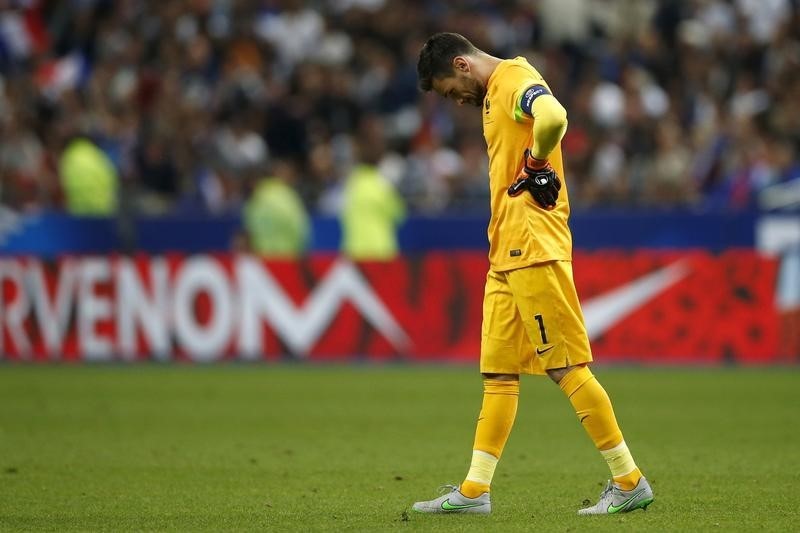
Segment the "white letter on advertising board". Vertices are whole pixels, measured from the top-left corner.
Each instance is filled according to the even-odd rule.
[[[149,265],[145,272],[150,283],[150,290],[147,289],[134,262],[129,259],[118,260],[116,272],[117,276],[117,335],[119,347],[122,356],[127,359],[134,359],[137,353],[137,330],[141,329],[149,353],[156,359],[168,359],[170,355],[168,312],[169,293],[167,264],[162,258],[149,259]]]
[[[29,358],[31,351],[29,340],[24,329],[24,321],[30,312],[31,304],[24,283],[24,271],[18,262],[14,260],[0,261],[0,315],[3,319],[3,328],[0,328],[0,356],[11,351],[2,345],[3,341],[3,329],[7,328],[10,338],[14,345],[16,353],[23,359]],[[6,280],[14,286],[15,298],[12,304],[7,306],[2,291],[3,285]]]
[[[296,307],[277,280],[263,266],[252,259],[242,258],[237,261],[237,275],[240,293],[241,309],[240,349],[250,356],[262,349],[260,328],[261,320],[265,319],[292,352],[299,357],[306,357],[317,342],[324,334],[339,312],[343,302],[350,301],[367,320],[398,349],[406,349],[410,342],[407,336],[385,305],[352,263],[342,260],[337,261],[317,284],[301,306]]]
[[[179,344],[186,350],[189,357],[199,362],[210,362],[222,357],[231,337],[234,320],[231,289],[226,274],[217,262],[210,258],[200,256],[187,259],[177,274],[174,286],[173,303],[173,315],[175,331]],[[200,324],[195,313],[195,303],[197,296],[202,293],[206,293],[210,299],[211,309],[211,318],[207,324]]]
[[[95,328],[98,321],[111,319],[112,305],[107,296],[96,294],[95,288],[98,283],[107,283],[111,278],[111,272],[109,260],[100,258],[88,258],[82,261],[78,303],[78,339],[80,350],[86,360],[110,360],[113,356],[112,344],[110,338],[99,336]]]
[[[55,302],[51,302],[47,289],[43,270],[40,262],[32,262],[28,270],[28,281],[33,302],[37,324],[43,335],[45,351],[53,358],[60,358],[62,349],[63,338],[69,321],[77,278],[76,263],[72,260],[66,260],[59,265],[55,295]]]
[[[264,351],[262,343],[262,320],[269,320],[270,314],[270,299],[279,299],[283,296],[282,291],[262,264],[250,257],[237,257],[236,266],[240,312],[240,323],[238,343],[238,348],[242,358],[254,360],[260,358]]]

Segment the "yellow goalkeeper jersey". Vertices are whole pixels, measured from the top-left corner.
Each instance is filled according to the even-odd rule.
[[[550,211],[540,208],[528,191],[516,197],[508,197],[507,190],[522,168],[524,150],[533,146],[533,118],[523,110],[522,96],[532,85],[540,85],[549,89],[541,75],[522,57],[500,62],[490,77],[482,110],[484,135],[487,145],[489,161],[489,178],[491,201],[491,217],[488,228],[488,236],[490,244],[489,259],[492,270],[505,271],[554,260],[571,260],[572,238],[567,223],[570,211],[564,174],[560,142],[547,158],[563,184],[555,208]]]

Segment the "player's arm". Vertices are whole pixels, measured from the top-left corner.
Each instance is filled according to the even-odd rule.
[[[546,209],[551,209],[555,207],[561,185],[559,178],[548,162],[547,158],[562,138],[567,129],[567,115],[565,109],[544,85],[533,84],[523,92],[515,112],[515,116],[527,116],[533,118],[533,146],[525,150],[522,169],[508,191],[509,196],[517,196],[527,189],[540,206]]]
[[[534,144],[530,149],[530,155],[540,161],[545,161],[563,137],[566,131],[568,123],[566,110],[555,97],[548,93],[539,96],[533,100],[530,109],[530,113],[534,120],[533,133]]]

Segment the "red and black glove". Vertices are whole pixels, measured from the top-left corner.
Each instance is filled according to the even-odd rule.
[[[512,185],[508,188],[508,195],[514,197],[519,195],[526,190],[530,192],[534,199],[541,207],[549,210],[554,208],[561,188],[561,182],[551,165],[547,160],[536,159],[530,154],[530,150],[526,148],[523,159],[523,167]]]

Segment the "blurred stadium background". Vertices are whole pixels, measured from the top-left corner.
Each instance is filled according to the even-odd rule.
[[[798,477],[780,470],[798,437],[777,415],[798,399],[796,364],[800,358],[800,4],[795,0],[479,0],[450,2],[405,0],[175,0],[0,0],[0,347],[2,483],[0,525],[12,529],[255,529],[271,520],[277,529],[338,529],[328,514],[281,509],[314,473],[378,472],[395,501],[388,518],[364,512],[357,487],[348,490],[358,517],[346,525],[357,530],[391,529],[408,520],[402,506],[446,473],[381,464],[377,449],[390,450],[396,463],[409,464],[431,450],[396,446],[408,436],[357,411],[373,400],[387,419],[421,434],[436,423],[434,382],[449,383],[468,403],[480,390],[461,366],[402,365],[388,367],[247,365],[239,367],[20,365],[9,362],[375,362],[476,364],[478,355],[488,216],[487,164],[479,113],[416,90],[416,59],[424,39],[436,31],[457,31],[497,57],[526,56],[543,74],[569,113],[569,129],[563,141],[575,246],[575,273],[594,350],[645,457],[655,465],[668,431],[709,432],[703,448],[681,450],[688,462],[732,441],[771,457],[770,475],[785,475],[779,492],[762,492],[762,522],[784,531],[798,525],[796,510],[768,508],[798,486]],[[233,480],[258,483],[220,458],[243,448],[261,474],[274,477],[286,463],[300,470],[255,513],[203,485],[210,476],[241,503],[261,498],[258,488],[241,489]],[[751,492],[714,494],[715,509],[692,508],[687,526],[756,527],[723,509],[730,498],[749,506]],[[708,423],[743,389],[753,396],[737,410],[771,411],[775,419],[746,418],[764,437],[756,444],[732,417],[724,427]],[[134,498],[113,472],[167,503],[183,481],[199,494],[178,511],[166,504],[149,515],[152,499]],[[743,487],[742,454],[716,458],[718,470],[698,477],[718,486]],[[357,440],[363,428],[371,431],[367,459],[329,463],[344,443],[338,430]],[[706,404],[708,417],[680,418],[643,398],[630,376],[682,412]],[[266,425],[233,445],[208,428],[242,429],[236,423]],[[89,495],[84,501],[41,497],[43,486],[68,486]],[[350,420],[334,409],[349,386],[360,392]],[[455,456],[469,444],[474,404],[466,403],[460,445],[452,444]],[[309,380],[317,386],[294,412],[290,389]],[[160,447],[158,435],[187,449],[151,456],[141,450]],[[674,455],[661,471],[699,478]],[[391,417],[398,397],[417,398],[414,412]],[[313,397],[325,405],[340,429],[315,417]],[[298,431],[291,419],[315,419],[322,433]],[[269,442],[282,456],[260,455],[249,439]],[[700,393],[703,376],[718,381],[719,395]],[[657,516],[641,526],[663,531],[676,525]],[[315,440],[318,454],[302,464],[303,443]],[[455,476],[463,465],[435,454]],[[192,444],[172,432],[189,424]],[[77,474],[72,466],[94,461],[100,465]],[[611,363],[645,367],[636,371],[606,368]],[[268,428],[277,426],[291,444],[284,445]],[[326,371],[343,389],[325,388]],[[427,383],[417,390],[399,384],[401,380]],[[114,507],[101,502],[103,494],[115,494]],[[166,464],[177,479],[155,473]],[[251,409],[261,399],[264,419]],[[116,451],[101,454],[90,442]],[[350,512],[337,501],[339,519]]]
[[[3,352],[7,359],[250,358],[476,359],[485,246],[488,194],[485,155],[478,113],[447,104],[416,89],[417,52],[429,33],[454,27],[497,56],[524,55],[539,67],[569,111],[570,128],[563,142],[572,203],[577,276],[597,354],[609,360],[672,362],[796,362],[800,348],[800,15],[793,0],[680,1],[544,0],[535,2],[263,1],[116,2],[110,1],[4,1],[0,24],[0,203],[0,274],[3,284]],[[339,256],[364,262],[355,268]]]

